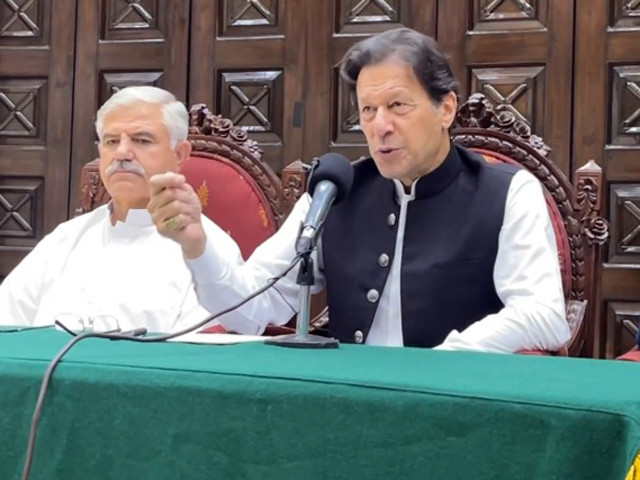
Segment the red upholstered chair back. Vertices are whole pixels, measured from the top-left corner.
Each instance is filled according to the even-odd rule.
[[[495,107],[481,94],[475,93],[461,106],[451,131],[453,141],[482,155],[486,161],[510,163],[526,169],[534,175],[542,184],[557,243],[564,291],[567,302],[567,317],[573,336],[568,346],[569,354],[576,355],[582,350],[586,338],[593,342],[594,336],[594,323],[597,306],[595,301],[597,269],[600,247],[609,238],[608,223],[601,217],[603,173],[600,167],[592,161],[575,172],[575,187],[549,158],[551,151],[540,137],[532,134],[530,125],[504,106]]]
[[[252,253],[255,248],[274,233],[279,227],[288,213],[292,204],[285,199],[284,190],[280,179],[267,164],[262,161],[262,152],[254,141],[248,139],[246,132],[232,124],[230,120],[211,114],[203,104],[193,105],[190,114],[190,132],[189,139],[192,145],[192,154],[182,167],[181,171],[192,186],[199,197],[205,215],[226,231],[238,244],[245,259]]]
[[[195,190],[202,205],[204,215],[211,219],[237,242],[244,258],[248,257],[259,244],[275,233],[277,226],[273,213],[267,199],[250,175],[236,164],[218,155],[203,155],[195,152],[183,166],[180,171]]]

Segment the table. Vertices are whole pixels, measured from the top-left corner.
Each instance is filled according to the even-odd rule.
[[[227,345],[149,344],[88,339],[74,347],[55,372],[43,409],[31,479],[344,479],[574,479],[624,480],[640,448],[640,365],[616,361],[471,353],[344,345],[334,351],[297,350],[258,344]],[[70,337],[53,329],[14,333],[0,333],[0,480],[17,480],[21,471],[29,424],[42,376],[49,361]]]

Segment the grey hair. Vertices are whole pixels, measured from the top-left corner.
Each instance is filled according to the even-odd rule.
[[[104,116],[115,108],[123,106],[128,106],[137,102],[144,102],[162,106],[163,122],[168,130],[171,148],[174,150],[179,142],[187,139],[189,118],[187,110],[184,104],[176,99],[174,95],[167,91],[157,87],[149,86],[130,86],[120,90],[110,97],[101,107],[98,111],[95,123],[96,132],[100,140],[102,140],[104,124]]]
[[[412,67],[414,74],[426,92],[435,104],[439,105],[446,94],[453,91],[457,97],[458,85],[447,59],[432,38],[409,28],[395,28],[370,37],[355,44],[347,51],[340,64],[340,74],[346,82],[352,98],[355,99],[355,86],[361,70],[365,66],[378,64],[390,59],[398,60]]]

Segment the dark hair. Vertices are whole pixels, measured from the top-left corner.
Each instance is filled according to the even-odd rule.
[[[340,74],[347,84],[351,94],[354,96],[356,82],[362,68],[368,65],[374,65],[389,59],[396,59],[411,66],[416,77],[426,92],[436,104],[440,104],[443,96],[450,92],[458,93],[458,85],[447,59],[432,38],[409,28],[398,28],[383,32],[356,43],[347,52],[341,61]]]

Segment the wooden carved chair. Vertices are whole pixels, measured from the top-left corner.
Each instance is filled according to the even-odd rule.
[[[226,231],[238,243],[244,258],[248,257],[256,247],[277,230],[288,214],[295,200],[302,192],[295,189],[295,182],[290,181],[288,187],[284,187],[278,176],[267,163],[262,161],[262,152],[255,141],[249,139],[245,131],[233,125],[232,121],[211,113],[203,103],[191,106],[188,139],[192,145],[191,157],[182,166],[181,171],[197,193],[203,208],[203,213]],[[81,205],[77,213],[85,213],[110,200],[109,196],[100,181],[97,159],[83,166],[81,177]]]
[[[567,309],[567,318],[572,334],[571,339],[567,346],[570,355],[580,354],[586,338],[592,339],[597,309],[596,298],[597,287],[596,282],[600,248],[609,239],[609,226],[605,219],[601,216],[603,175],[602,169],[592,160],[575,172],[575,187],[549,158],[551,150],[540,137],[532,134],[530,125],[519,119],[509,110],[500,106],[495,108],[482,94],[473,94],[460,108],[451,132],[453,141],[483,155],[487,161],[499,161],[520,165],[532,173],[542,184],[555,233]]]
[[[603,175],[602,169],[592,160],[575,172],[575,187],[549,158],[551,150],[540,137],[532,134],[530,125],[517,117],[508,109],[494,106],[481,94],[473,94],[460,108],[451,130],[452,141],[482,155],[486,161],[510,163],[527,169],[542,183],[557,242],[565,296],[567,318],[572,335],[565,352],[558,352],[575,356],[581,353],[586,338],[593,338],[593,329],[597,307],[595,300],[597,286],[595,282],[600,248],[609,238],[609,225],[601,216]],[[298,183],[305,185],[306,175],[300,164],[296,163],[284,169],[283,178],[298,174],[301,178]],[[328,321],[329,315],[326,309],[322,316],[311,323],[318,328]]]

